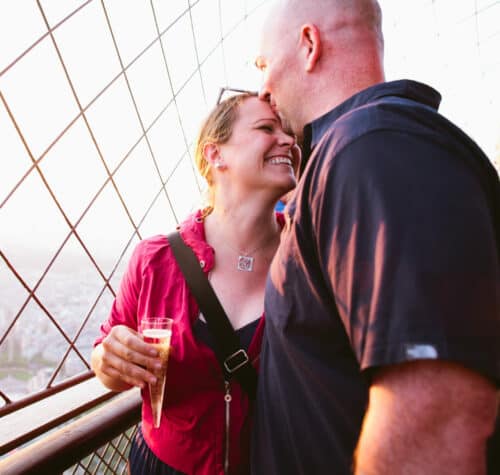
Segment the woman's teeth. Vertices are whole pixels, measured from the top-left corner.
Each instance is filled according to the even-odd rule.
[[[269,163],[274,164],[286,164],[290,166],[292,166],[292,162],[290,158],[286,157],[274,157],[270,159],[269,158]]]

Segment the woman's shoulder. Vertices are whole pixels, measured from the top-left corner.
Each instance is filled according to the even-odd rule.
[[[138,257],[149,260],[163,257],[170,255],[170,243],[167,237],[172,233],[180,231],[183,237],[192,235],[197,236],[200,232],[200,212],[197,211],[187,216],[175,229],[166,234],[158,234],[142,239],[137,245],[135,249],[135,253]]]
[[[158,234],[141,240],[136,246],[133,253],[132,260],[136,262],[142,269],[153,263],[161,262],[168,260],[170,244],[166,235],[162,235]]]

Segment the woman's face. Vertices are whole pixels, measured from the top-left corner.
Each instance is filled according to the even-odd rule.
[[[293,188],[296,184],[295,171],[298,166],[297,161],[300,159],[296,153],[292,153],[292,148],[295,143],[294,137],[285,133],[282,128],[280,121],[267,102],[252,97],[245,100],[239,105],[238,116],[233,125],[233,130],[229,141],[219,146],[220,154],[226,167],[224,171],[231,180],[231,184],[247,188],[251,191],[268,190],[278,197]]]

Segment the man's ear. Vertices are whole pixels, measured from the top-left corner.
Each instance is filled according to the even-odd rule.
[[[305,59],[306,60],[305,67],[306,72],[311,72],[315,67],[320,57],[321,53],[321,41],[320,32],[318,28],[313,24],[304,24],[301,29],[300,40],[301,44],[305,49],[306,54]]]

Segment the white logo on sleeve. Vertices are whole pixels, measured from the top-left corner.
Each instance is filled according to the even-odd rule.
[[[436,348],[432,345],[428,344],[407,344],[405,347],[406,358],[409,360],[424,359],[438,359],[438,352]]]

